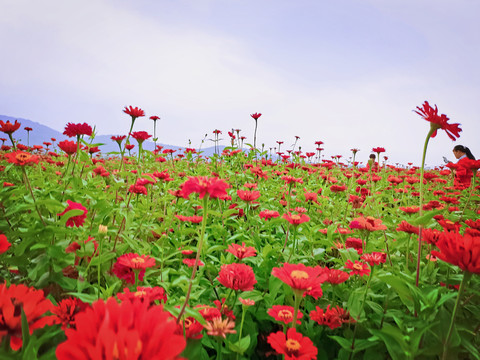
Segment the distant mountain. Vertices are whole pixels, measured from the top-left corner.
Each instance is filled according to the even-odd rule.
[[[0,115],[0,120],[13,122],[16,120],[21,123],[21,127],[14,134],[14,138],[20,143],[31,146],[36,145],[40,145],[44,146],[42,142],[51,142],[51,138],[55,138],[57,142],[68,138],[60,132],[42,124],[27,119],[19,118],[15,118],[10,116]],[[97,135],[93,141],[94,144],[101,143],[105,145],[98,146],[103,154],[119,150],[117,143],[111,140],[111,135]],[[215,148],[213,147],[202,148],[203,156],[211,156],[214,154]],[[176,150],[185,148],[179,146],[160,143],[156,143],[167,149],[172,149]],[[142,148],[149,150],[154,150],[154,143],[150,141],[145,141]],[[28,127],[34,129],[30,132],[28,142],[27,139],[27,131],[23,128]],[[136,153],[137,143],[133,138],[131,142],[136,147],[131,151]],[[219,153],[226,147],[224,146],[219,146]],[[3,133],[0,133],[0,137],[6,137]],[[5,144],[11,145],[8,140]],[[89,141],[89,139],[84,140]]]

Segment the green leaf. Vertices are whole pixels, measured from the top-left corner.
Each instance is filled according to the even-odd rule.
[[[242,354],[247,350],[250,344],[250,335],[247,335],[238,341],[234,343],[228,342],[228,345],[229,349],[237,353]]]

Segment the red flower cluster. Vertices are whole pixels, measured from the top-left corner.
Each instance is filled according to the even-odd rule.
[[[122,301],[132,301],[139,300],[146,303],[150,305],[154,305],[155,301],[159,301],[165,304],[167,300],[167,296],[164,289],[158,286],[150,287],[145,287],[139,286],[136,291],[131,292],[128,288],[125,288],[123,293],[118,293],[117,298]]]
[[[253,286],[257,283],[253,269],[249,266],[245,264],[241,263],[232,263],[234,264],[222,265],[219,274],[217,278],[220,283],[226,287],[234,290],[249,291],[253,290]]]
[[[118,258],[111,271],[120,279],[124,280],[128,283],[135,284],[135,274],[134,270],[139,270],[138,275],[138,280],[143,281],[144,276],[146,268],[153,267],[155,264],[155,259],[154,259],[147,255],[139,255],[135,253],[130,253],[122,255]]]
[[[53,309],[52,303],[44,297],[43,291],[28,287],[22,284],[17,285],[13,284],[9,286],[4,283],[0,285],[0,344],[5,336],[10,336],[10,347],[14,350],[19,350],[22,346],[22,328],[21,311],[24,311],[28,324],[30,334],[37,329],[42,328],[46,325],[52,325],[55,320],[55,316],[42,316],[47,312]]]
[[[312,360],[317,358],[318,349],[314,346],[312,341],[308,337],[304,337],[302,334],[297,332],[295,328],[289,328],[286,334],[282,331],[272,333],[268,336],[267,341],[278,354],[285,356],[285,360]]]
[[[66,225],[68,227],[74,227],[72,226],[80,227],[84,224],[88,211],[82,204],[74,202],[70,200],[67,200],[68,205],[66,209],[61,213],[57,214],[57,216],[62,216],[68,212],[68,211],[75,210],[79,210],[83,211],[83,214],[72,216],[67,220]]]
[[[459,123],[451,124],[448,123],[449,118],[444,114],[438,116],[438,109],[436,105],[434,110],[426,100],[422,106],[423,107],[417,107],[417,111],[413,111],[426,120],[430,122],[431,127],[434,131],[431,136],[432,138],[436,136],[438,129],[442,129],[446,132],[450,139],[454,141],[460,136],[459,132],[463,131],[459,127]]]
[[[203,176],[199,176],[195,177],[190,177],[182,186],[182,196],[187,199],[191,193],[198,193],[201,200],[207,193],[209,197],[222,199],[222,198],[227,196],[226,190],[229,186],[224,180],[216,178],[211,178]]]
[[[183,336],[175,334],[176,324],[168,312],[164,311],[161,305],[150,307],[148,303],[139,301],[123,301],[120,305],[115,299],[111,298],[106,301],[100,300],[92,304],[92,307],[77,315],[75,321],[75,329],[71,328],[66,330],[67,340],[58,346],[56,350],[56,355],[58,360],[83,359],[178,359],[178,356],[186,346],[186,342]]]
[[[323,295],[321,284],[327,279],[327,275],[325,275],[322,268],[318,266],[314,268],[306,266],[303,264],[294,264],[284,263],[282,268],[272,268],[272,275],[278,278],[283,282],[292,288],[294,292],[298,292],[304,296],[309,295],[316,299]]]
[[[67,124],[63,133],[65,135],[69,137],[79,136],[84,135],[91,136],[93,131],[91,126],[86,123],[80,124],[81,123],[75,124],[71,123],[67,123]]]

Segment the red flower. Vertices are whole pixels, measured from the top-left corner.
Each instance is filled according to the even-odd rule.
[[[146,268],[155,266],[155,259],[154,259],[147,255],[139,255],[135,253],[129,253],[123,255],[118,258],[111,271],[120,279],[124,279],[127,283],[135,284],[135,274],[133,270],[140,270],[138,273],[138,280],[143,281],[144,276]]]
[[[234,264],[222,265],[219,274],[217,278],[220,283],[226,287],[235,290],[248,291],[253,290],[253,286],[257,283],[253,269],[249,266],[245,264],[241,263],[232,263]]]
[[[67,221],[66,224],[67,227],[71,227],[75,226],[78,227],[83,226],[84,223],[87,215],[88,211],[82,204],[67,200],[68,205],[66,209],[61,213],[57,214],[57,216],[62,216],[71,210],[79,210],[83,211],[83,214],[78,215],[70,217]]]
[[[5,154],[7,161],[7,162],[12,163],[19,166],[23,166],[34,163],[38,165],[39,159],[39,157],[26,152],[20,151],[16,151]]]
[[[129,134],[140,143],[144,143],[143,142],[153,136],[151,135],[150,135],[145,131],[139,131]]]
[[[437,107],[435,104],[435,109],[432,108],[426,100],[423,105],[423,108],[417,107],[418,112],[414,110],[415,114],[416,113],[425,119],[425,120],[430,122],[431,127],[434,131],[431,136],[432,138],[436,136],[438,129],[442,129],[446,132],[450,139],[454,141],[460,136],[459,133],[463,130],[459,128],[459,123],[451,124],[448,123],[449,118],[444,114],[439,117]]]
[[[61,300],[56,307],[50,311],[57,316],[56,323],[61,324],[63,331],[74,324],[75,316],[89,307],[89,304],[83,302],[77,298],[66,298],[68,299]]]
[[[260,116],[261,117],[262,114],[260,113],[255,113],[250,115],[256,122]]]
[[[18,130],[21,125],[21,123],[18,123],[18,120],[15,120],[15,123],[12,124],[8,119],[6,123],[1,120],[0,121],[0,131],[5,133],[7,134],[11,134],[17,130]]]
[[[145,287],[139,286],[136,291],[132,292],[127,288],[125,288],[123,293],[118,293],[117,298],[122,301],[132,301],[139,300],[146,303],[150,305],[154,305],[157,300],[165,304],[167,300],[167,296],[164,289],[158,286],[150,287]]]
[[[236,323],[229,318],[224,319],[223,321],[221,317],[216,317],[206,323],[205,328],[207,330],[207,334],[213,336],[221,337],[226,338],[226,334],[233,333],[237,333],[234,329]]]
[[[8,240],[6,236],[4,234],[0,234],[0,255],[4,253],[10,248],[11,244]]]
[[[386,230],[387,228],[386,226],[382,224],[382,220],[369,216],[365,217],[361,216],[362,217],[354,218],[353,220],[350,224],[350,228],[353,229],[357,229],[371,231]]]
[[[474,236],[467,234],[462,235],[457,232],[443,232],[440,236],[440,238],[436,244],[440,251],[432,251],[432,255],[444,261],[460,267],[463,271],[467,271],[473,273],[480,274],[480,236]]]
[[[320,325],[324,325],[328,326],[332,330],[341,326],[342,322],[336,309],[337,308],[330,308],[330,305],[328,305],[326,310],[321,309],[318,305],[314,310],[310,312],[310,318],[316,322]]]
[[[60,149],[70,156],[71,155],[76,153],[77,151],[77,143],[67,140],[63,140],[65,141],[62,141],[57,144]]]
[[[373,152],[378,153],[382,153],[386,151],[385,148],[381,147],[375,147],[377,148],[373,148],[372,151]]]
[[[148,303],[124,301],[120,305],[111,297],[107,302],[100,300],[92,304],[92,307],[77,316],[75,320],[76,329],[67,329],[65,333],[68,339],[56,348],[56,355],[58,360],[84,359],[178,359],[178,355],[182,352],[186,345],[185,339],[180,335],[175,334],[176,324],[168,312],[164,311],[162,306],[149,307]]]
[[[111,140],[115,141],[120,145],[125,138],[126,140],[126,136],[124,135],[122,136],[113,136],[112,135]]]
[[[131,106],[127,107],[124,108],[123,112],[131,116],[133,118],[131,119],[136,119],[136,118],[145,116],[144,111],[141,109],[137,107],[134,108]]]
[[[346,264],[345,262],[345,267],[348,269],[353,270],[350,272],[350,276],[353,275],[361,275],[359,276],[369,275],[371,271],[368,265],[368,264],[356,260],[353,264],[351,260],[347,260]]]
[[[344,282],[348,279],[350,275],[346,272],[341,270],[335,269],[330,269],[326,268],[324,269],[324,273],[328,276],[325,281],[333,285],[339,284]]]
[[[191,317],[186,317],[178,324],[176,329],[175,334],[183,336],[184,332],[187,339],[199,339],[204,336],[200,333],[204,328],[202,324],[198,322],[195,318]]]
[[[75,124],[71,123],[67,123],[67,124],[63,133],[65,135],[69,137],[79,136],[84,135],[91,136],[93,131],[91,126],[86,123],[80,124],[81,123]]]
[[[7,287],[6,282],[0,285],[0,344],[5,336],[10,336],[10,347],[16,351],[22,347],[22,329],[21,310],[23,309],[27,320],[30,334],[37,329],[42,328],[46,325],[52,325],[55,319],[55,316],[42,316],[47,312],[53,309],[52,303],[44,297],[43,291],[28,287],[22,284],[17,285],[13,284]]]
[[[274,305],[267,311],[268,315],[272,316],[275,320],[281,322],[285,324],[288,324],[292,322],[294,318],[294,309],[292,306]],[[297,312],[297,319],[302,319],[303,315],[298,309]],[[301,324],[301,321],[297,320],[297,324]]]
[[[237,194],[243,201],[250,202],[256,200],[260,197],[260,192],[258,191],[239,190],[238,190],[237,189]]]
[[[26,130],[28,132],[34,130],[30,127],[25,127],[24,130]]]
[[[151,116],[150,119],[154,121],[160,120],[160,117],[156,116]]]
[[[186,258],[182,260],[183,264],[187,265],[189,267],[194,267],[196,259],[195,258],[191,259],[190,258]],[[205,265],[200,259],[198,262],[198,266],[200,267],[205,266]]]
[[[289,328],[286,335],[282,330],[275,333],[272,333],[268,336],[267,341],[278,354],[285,356],[285,360],[306,360],[317,359],[318,350],[310,339],[297,332],[294,328]]]
[[[417,206],[412,206],[408,207],[400,207],[398,208],[406,213],[410,214],[419,212],[420,208]]]
[[[323,295],[321,284],[326,280],[327,276],[323,273],[322,268],[318,267],[313,268],[305,266],[304,264],[294,264],[284,263],[282,268],[272,268],[272,275],[278,278],[293,289],[294,292],[300,293],[304,296],[309,295],[316,299]]]
[[[407,221],[403,220],[396,229],[398,231],[407,232],[405,233],[414,234],[419,234],[419,228],[415,226],[408,223]]]
[[[264,220],[268,220],[272,218],[276,218],[280,216],[279,212],[278,211],[270,210],[264,210],[259,213],[260,218],[263,218]]]
[[[281,216],[285,219],[291,224],[295,226],[297,226],[302,223],[310,221],[310,217],[308,215],[302,214],[291,214],[291,212],[289,212]]]
[[[365,261],[371,266],[378,265],[386,262],[386,253],[378,252],[374,252],[366,254],[365,254],[361,256],[361,259]]]
[[[191,216],[175,215],[179,220],[185,222],[189,222],[198,224],[198,223],[202,222],[203,218],[202,216]]]
[[[256,256],[256,249],[253,247],[247,247],[243,241],[242,245],[235,244],[231,244],[229,245],[227,250],[226,251],[232,254],[239,259],[243,259],[248,257],[252,257]]]
[[[128,192],[138,194],[142,194],[147,195],[148,193],[148,192],[145,186],[137,184],[132,184],[129,188]]]
[[[221,198],[227,195],[226,190],[229,186],[224,180],[216,178],[211,178],[203,176],[198,176],[196,177],[190,177],[182,186],[182,197],[188,198],[191,193],[198,193],[200,198],[203,199],[206,194],[213,198]]]

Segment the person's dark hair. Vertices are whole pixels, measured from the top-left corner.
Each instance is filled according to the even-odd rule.
[[[374,154],[370,154],[369,158],[372,159],[376,159],[376,155]]]
[[[473,154],[471,152],[469,148],[462,145],[456,145],[453,150],[456,151],[460,151],[466,154],[466,156],[470,159],[475,160],[475,158]]]

